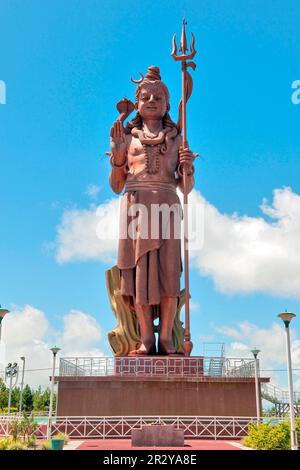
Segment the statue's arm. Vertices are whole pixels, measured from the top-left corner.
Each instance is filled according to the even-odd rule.
[[[120,194],[124,187],[126,182],[126,179],[127,171],[124,170],[124,168],[116,169],[118,168],[112,168],[109,179],[109,182],[112,189],[116,194]]]
[[[116,121],[113,126],[111,130],[110,144],[111,152],[111,157],[110,161],[112,166],[112,168],[109,179],[109,182],[112,189],[116,194],[120,194],[125,184],[128,170],[127,161],[127,140],[124,131],[123,126],[121,121]]]
[[[194,172],[194,167],[193,162],[195,158],[195,154],[189,149],[184,149],[182,146],[182,137],[178,135],[178,153],[179,159],[177,172],[179,178],[178,182],[178,186],[182,193],[184,193],[183,172],[183,166],[186,165],[188,170],[186,179],[187,187],[187,193],[191,192],[194,186],[195,182],[193,174]]]

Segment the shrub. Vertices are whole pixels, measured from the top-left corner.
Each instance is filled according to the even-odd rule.
[[[0,450],[24,450],[28,449],[28,445],[19,439],[14,439],[13,436],[9,436],[9,437],[0,440]]]
[[[27,440],[27,446],[30,447],[35,447],[36,445],[36,436],[34,435],[32,435],[28,437]]]
[[[295,427],[298,439],[298,445],[300,445],[300,420],[299,418],[295,420]]]
[[[8,429],[9,435],[12,436],[13,440],[16,441],[17,441],[22,430],[21,421],[20,421],[16,419],[10,421]]]
[[[17,407],[10,407],[10,414],[14,414],[19,412],[17,411],[19,411]],[[5,407],[1,408],[1,414],[4,413],[2,414],[7,414],[8,412],[8,407]]]
[[[35,441],[35,436],[34,434],[38,427],[38,424],[34,421],[33,416],[28,417],[25,413],[22,420],[20,423],[20,433],[22,434],[24,443],[27,438],[27,440],[28,444],[30,440],[32,435]]]
[[[22,435],[24,445],[26,440],[28,444],[32,435],[35,440],[35,436],[34,434],[38,427],[38,424],[34,420],[32,416],[28,417],[24,414],[22,420],[15,419],[10,421],[8,429],[10,435],[13,439],[15,441],[19,440]]]
[[[26,450],[27,448],[27,446],[23,442],[19,440],[14,440],[16,441],[11,442],[10,446],[9,444],[6,450]]]
[[[67,445],[69,441],[69,436],[67,434],[61,433],[59,433],[52,437],[55,439],[64,439],[64,445]]]
[[[12,442],[12,438],[10,437],[2,439],[0,441],[0,450],[7,450],[9,446]]]
[[[283,422],[279,422],[277,425],[272,425],[272,422],[266,423],[262,423],[258,425],[251,423],[248,429],[248,436],[244,438],[243,443],[245,446],[253,448],[260,450],[290,450],[290,424],[287,420]],[[296,420],[296,428],[299,440],[300,436],[300,420]]]
[[[41,450],[51,450],[51,441],[49,440],[45,441],[44,441],[41,446]]]

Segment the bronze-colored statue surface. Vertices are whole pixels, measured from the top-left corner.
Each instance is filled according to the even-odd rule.
[[[136,91],[136,100],[135,105],[125,98],[117,106],[120,116],[113,125],[110,138],[111,154],[110,160],[112,167],[110,178],[110,184],[114,192],[119,194],[124,190],[121,202],[120,225],[120,233],[117,264],[120,271],[120,293],[126,305],[137,318],[141,342],[139,347],[130,351],[129,355],[176,354],[177,350],[173,344],[172,333],[174,322],[180,299],[180,279],[182,271],[180,229],[182,210],[176,190],[178,187],[183,193],[183,172],[179,170],[184,166],[186,174],[186,191],[190,192],[194,186],[193,163],[195,156],[188,148],[183,148],[183,142],[177,126],[170,117],[169,91],[162,81],[158,67],[152,66],[148,68],[146,76],[139,81]],[[159,317],[158,338],[158,350],[156,346],[153,321]],[[124,127],[123,122],[133,109],[137,110],[135,117]],[[154,207],[170,209],[154,219]],[[170,214],[166,222],[165,213]]]

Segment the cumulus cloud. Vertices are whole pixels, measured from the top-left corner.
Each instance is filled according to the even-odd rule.
[[[33,386],[44,385],[48,385],[51,373],[52,359],[50,348],[57,344],[61,349],[60,355],[69,357],[78,356],[90,357],[91,356],[104,356],[103,351],[101,349],[102,334],[100,326],[95,318],[81,311],[73,310],[63,316],[62,321],[63,326],[61,330],[54,331],[51,327],[44,312],[27,304],[25,307],[13,310],[8,314],[3,322],[3,331],[0,360],[0,368],[2,372],[8,362],[16,362],[21,365],[20,356],[26,357],[26,374],[25,381]]]
[[[211,277],[220,291],[228,293],[242,292],[247,293],[258,291],[285,296],[300,297],[300,257],[296,255],[300,250],[300,197],[289,188],[275,189],[272,205],[268,205],[265,199],[261,207],[262,214],[272,218],[268,220],[262,217],[253,217],[221,214],[213,205],[203,200],[205,205],[204,216],[204,240],[203,249],[196,252],[191,253],[194,264],[202,273]],[[200,194],[196,192],[195,197],[202,199]]]
[[[190,244],[191,265],[195,267],[201,275],[208,276],[212,278],[218,290],[225,293],[242,293],[263,292],[283,296],[300,297],[300,257],[296,255],[300,250],[300,197],[289,188],[274,190],[272,203],[270,204],[264,199],[261,206],[261,216],[255,217],[233,214],[223,214],[214,206],[204,199],[198,191],[193,190],[189,197],[190,211],[189,223],[191,235],[197,233],[196,241],[192,240]],[[57,232],[56,257],[59,262],[94,260],[105,262],[115,262],[117,246],[119,211],[119,199],[114,198],[96,207],[92,206],[87,209],[68,210],[64,213]]]
[[[59,263],[63,263],[72,261],[93,260],[99,260],[103,262],[109,262],[113,261],[117,250],[118,230],[118,223],[120,203],[118,199],[114,198],[98,206],[92,205],[87,209],[76,209],[66,210],[63,215],[61,222],[57,230],[56,251],[56,258]]]
[[[86,357],[103,355],[95,345],[99,345],[102,337],[101,333],[101,329],[96,319],[95,318],[77,310],[73,310],[64,316],[63,321],[64,326],[63,331],[60,336],[60,344],[62,344],[66,355],[71,356],[82,356]]]
[[[236,326],[231,326],[213,327],[217,332],[222,334],[227,339],[232,340],[226,348],[226,356],[231,357],[248,358],[252,357],[251,349],[257,348],[261,351],[259,355],[262,372],[262,376],[270,377],[273,384],[287,389],[286,355],[285,342],[285,335],[283,325],[274,323],[268,328],[260,328],[256,325],[246,321],[237,324]],[[300,342],[297,338],[294,330],[291,328],[291,338],[292,366],[294,371],[295,383],[295,389],[300,391]]]

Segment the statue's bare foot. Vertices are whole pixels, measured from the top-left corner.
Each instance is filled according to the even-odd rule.
[[[160,338],[159,340],[158,347],[158,354],[165,355],[172,355],[177,353],[177,352],[173,344],[172,340]]]
[[[130,351],[128,355],[131,356],[138,356],[151,355],[155,355],[156,353],[155,342],[155,338],[148,341],[144,341],[138,349],[131,351]]]

